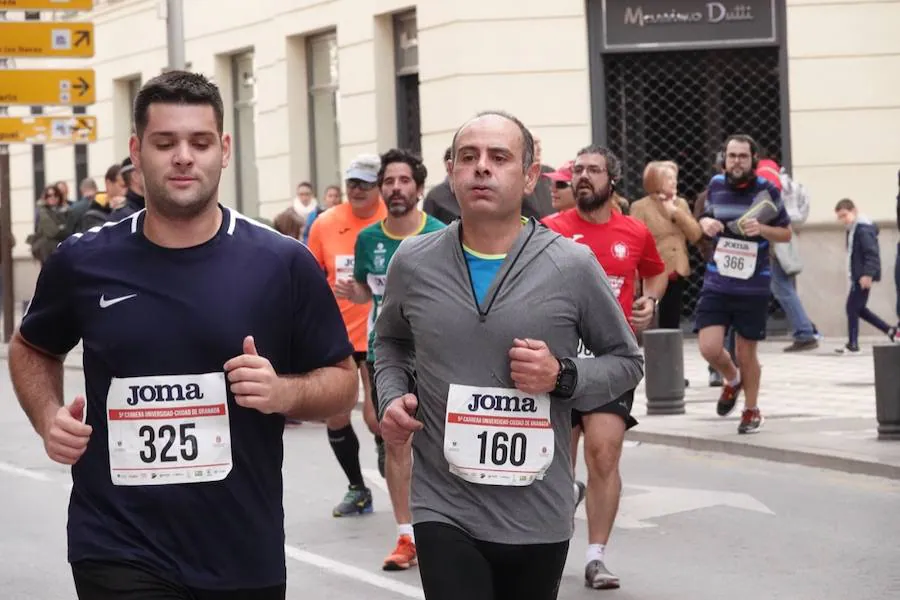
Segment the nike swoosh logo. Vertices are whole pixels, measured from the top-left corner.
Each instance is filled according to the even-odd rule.
[[[580,234],[574,234],[571,239],[574,241],[578,241],[580,239],[584,237],[584,235]]]
[[[107,300],[104,295],[102,295],[99,302],[100,308],[104,308],[104,309],[137,296],[137,294],[132,294],[130,295],[124,296]]]

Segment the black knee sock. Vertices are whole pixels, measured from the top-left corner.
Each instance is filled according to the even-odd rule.
[[[344,428],[339,430],[334,430],[328,429],[328,438],[332,449],[338,461],[346,475],[351,485],[355,486],[364,487],[364,482],[361,471],[361,467],[359,457],[359,442],[352,425],[348,425]]]

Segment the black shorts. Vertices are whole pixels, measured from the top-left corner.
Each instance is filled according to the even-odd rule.
[[[367,352],[363,351],[354,351],[353,355],[353,359],[358,367],[362,365],[366,361],[367,357]]]
[[[286,584],[267,588],[248,589],[224,591],[195,589],[174,583],[132,563],[86,560],[73,563],[72,570],[78,600],[274,600],[284,600],[286,596]]]
[[[572,428],[582,426],[582,419],[583,415],[588,414],[605,413],[618,415],[625,422],[626,430],[633,428],[639,423],[631,414],[633,406],[635,390],[632,389],[621,396],[613,402],[604,405],[592,410],[584,411],[572,410]]]
[[[375,382],[375,373],[374,362],[367,361],[366,364],[367,370],[369,377],[371,391],[369,395],[373,406],[375,410],[376,416],[378,413],[378,403],[377,388]]]
[[[737,334],[746,340],[755,341],[765,340],[768,316],[769,296],[749,296],[711,292],[701,292],[696,309],[695,326],[694,332],[713,326],[733,327]]]
[[[512,545],[487,542],[475,539],[457,527],[443,523],[427,522],[414,525],[420,575],[426,600],[556,600],[569,547],[569,541],[545,544]]]

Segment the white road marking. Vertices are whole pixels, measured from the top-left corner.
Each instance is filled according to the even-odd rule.
[[[424,594],[421,589],[416,587],[345,564],[289,545],[285,545],[286,556],[291,559],[314,566],[330,573],[342,576],[410,598],[424,600]],[[21,477],[39,481],[60,484],[67,489],[71,489],[71,482],[61,480],[43,473],[16,466],[8,463],[0,462],[0,471]],[[364,472],[370,480],[381,488],[387,491],[386,485],[377,471],[368,469]]]
[[[14,475],[39,481],[49,482],[53,480],[51,477],[43,473],[30,470],[7,463],[0,462],[0,471]]]
[[[410,598],[424,600],[424,592],[419,588],[384,577],[353,566],[342,563],[289,545],[285,545],[286,555],[291,559],[311,565],[334,574],[352,579]]]

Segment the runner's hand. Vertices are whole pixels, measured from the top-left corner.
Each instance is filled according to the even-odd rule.
[[[265,414],[279,413],[284,411],[281,400],[276,392],[277,383],[279,379],[268,359],[259,355],[252,336],[247,336],[243,342],[243,354],[228,361],[224,366],[230,385],[230,389],[234,395],[236,403],[240,406],[257,410]]]
[[[651,323],[655,312],[655,300],[645,296],[636,300],[633,304],[632,314],[629,320],[636,333],[640,332],[647,328]]]
[[[757,237],[761,235],[762,231],[761,225],[756,219],[748,219],[743,223],[742,228],[745,236],[750,237]]]
[[[85,404],[85,397],[79,396],[68,406],[59,407],[43,437],[46,453],[54,461],[62,464],[73,465],[79,460],[86,450],[92,431],[92,427],[83,423]]]
[[[719,221],[715,219],[707,217],[703,217],[699,223],[703,232],[706,236],[711,238],[716,236],[724,230],[724,225]]]
[[[336,280],[334,288],[334,293],[337,298],[352,300],[355,294],[355,288],[354,281],[350,279],[339,279],[341,280]]]
[[[511,377],[516,386],[520,391],[531,394],[539,394],[550,393],[555,389],[559,372],[559,362],[552,354],[544,341],[525,339],[515,339],[509,353],[510,361]]]
[[[406,394],[393,400],[386,409],[380,424],[382,439],[389,445],[401,446],[407,443],[415,432],[423,429],[423,423],[415,419],[418,401],[414,394]]]

